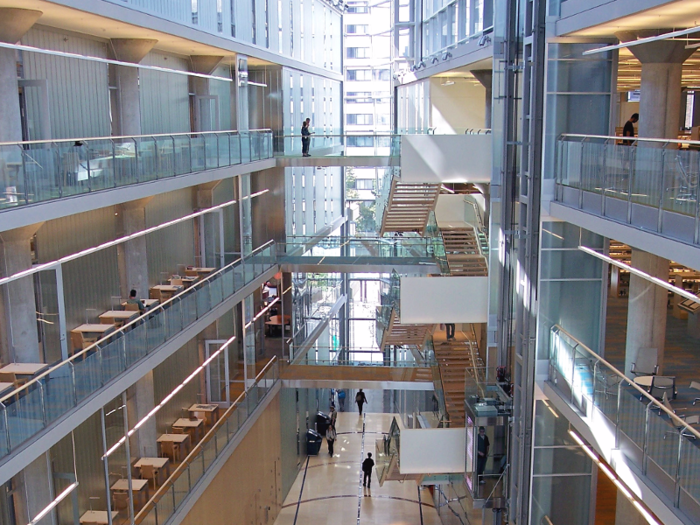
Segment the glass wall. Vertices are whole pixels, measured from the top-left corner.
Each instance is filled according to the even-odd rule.
[[[444,50],[466,42],[483,34],[490,31],[493,27],[493,0],[428,0],[423,3],[423,20],[422,24],[423,44],[422,54],[424,58],[434,55]]]

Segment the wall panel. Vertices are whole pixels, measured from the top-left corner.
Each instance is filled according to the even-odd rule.
[[[188,77],[183,75],[140,69],[141,116],[142,134],[189,132],[191,127],[190,122],[190,107]],[[142,61],[142,64],[187,71],[189,67],[188,61],[182,58],[151,51]]]

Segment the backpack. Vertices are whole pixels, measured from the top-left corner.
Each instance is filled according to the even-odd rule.
[[[338,392],[338,398],[341,399],[345,399],[346,395],[346,394],[343,389]]]

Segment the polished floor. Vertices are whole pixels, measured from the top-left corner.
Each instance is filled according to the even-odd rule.
[[[286,499],[274,525],[439,525],[440,521],[431,496],[427,489],[420,490],[414,481],[388,481],[380,487],[374,470],[370,489],[363,489],[361,475],[361,462],[371,451],[374,457],[375,441],[389,430],[393,415],[384,413],[366,413],[362,418],[356,411],[339,413],[336,427],[338,434],[333,457],[329,456],[325,439],[318,456],[311,456],[301,470]]]

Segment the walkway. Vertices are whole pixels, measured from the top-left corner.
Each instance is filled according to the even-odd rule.
[[[333,458],[329,457],[325,441],[318,456],[308,458],[308,462],[300,472],[287,497],[275,525],[426,525],[441,525],[429,491],[425,489],[419,490],[414,481],[403,482],[389,481],[379,488],[375,469],[372,474],[372,491],[363,491],[360,464],[370,451],[374,454],[375,440],[381,439],[383,433],[388,431],[393,418],[393,414],[371,413],[362,418],[355,412],[338,413],[337,427],[338,435]]]

